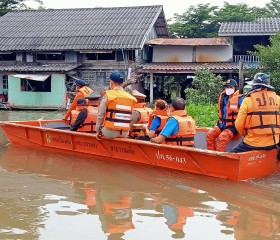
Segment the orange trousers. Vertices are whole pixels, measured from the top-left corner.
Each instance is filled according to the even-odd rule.
[[[224,129],[222,132],[218,126],[215,126],[212,130],[208,131],[206,137],[207,145],[207,149],[210,150],[214,150],[224,152],[226,151],[226,147],[229,142],[234,138],[234,134],[228,129]],[[217,142],[216,140],[217,138]]]

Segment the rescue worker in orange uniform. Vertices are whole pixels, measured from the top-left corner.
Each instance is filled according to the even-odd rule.
[[[87,116],[87,103],[85,98],[79,98],[77,101],[77,105],[76,109],[71,111],[70,118],[70,131],[78,131],[79,127],[80,129],[83,122],[84,122]]]
[[[233,79],[228,79],[225,84],[225,90],[220,94],[218,102],[218,106],[219,120],[214,128],[207,132],[206,138],[207,142],[207,150],[214,150],[224,152],[226,151],[226,147],[229,142],[236,137],[238,139],[238,133],[234,126],[234,123],[243,100],[243,95],[239,93],[237,82]]]
[[[88,106],[77,106],[76,110],[71,111],[70,122],[70,130],[72,131],[76,131],[94,133],[96,132],[96,124],[98,109],[99,104],[101,95],[97,93],[94,93],[86,97],[87,101],[88,99]],[[77,108],[82,108],[80,109]]]
[[[185,100],[181,98],[177,97],[172,100],[170,108],[171,113],[165,125],[160,133],[157,137],[151,138],[151,142],[157,143],[159,144],[165,142],[166,144],[175,145],[187,146],[194,147],[194,137],[196,133],[196,125],[195,121],[192,117],[187,115],[187,111],[185,109]]]
[[[152,109],[147,107],[145,100],[146,99],[146,95],[139,92],[140,91],[134,90],[132,91],[132,95],[136,98],[137,102],[133,109],[132,116],[131,125],[131,129],[130,136],[133,138],[139,137],[141,134],[142,128],[138,126],[132,126],[135,124],[148,124],[148,121],[150,116],[153,111]]]
[[[255,150],[269,150],[275,148],[279,142],[280,124],[279,112],[280,102],[280,97],[275,93],[274,88],[270,84],[270,79],[269,75],[262,73],[258,73],[254,76],[253,83],[253,87],[247,94],[243,101],[235,123],[235,126],[240,135],[244,135],[243,141],[241,142],[230,151],[233,152],[243,152]]]
[[[103,94],[98,111],[98,115],[96,127],[97,134],[96,137],[99,140],[103,134],[105,138],[114,138],[119,137],[124,138],[128,137],[131,126],[131,117],[133,108],[138,101],[130,94],[125,91],[122,86],[124,81],[123,77],[118,71],[111,73],[110,78],[110,90],[105,91]]]
[[[76,80],[76,95],[70,107],[65,115],[63,119],[66,120],[69,118],[72,110],[76,110],[75,109],[77,106],[77,100],[80,98],[85,98],[92,93],[93,93],[93,90],[89,87],[87,85],[85,81],[80,79]]]

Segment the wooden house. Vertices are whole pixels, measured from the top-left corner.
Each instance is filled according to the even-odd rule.
[[[0,94],[8,94],[8,100],[12,108],[49,109],[66,108],[67,91],[71,91],[74,78],[82,78],[96,91],[101,91],[108,86],[109,76],[112,71],[118,70],[126,77],[129,69],[133,68],[136,64],[146,60],[148,55],[145,43],[151,39],[160,37],[164,38],[168,36],[167,26],[162,6],[141,6],[137,7],[98,8],[76,9],[58,9],[14,11],[7,14],[0,18]]]

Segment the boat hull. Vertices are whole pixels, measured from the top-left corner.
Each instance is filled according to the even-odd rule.
[[[211,151],[203,149],[178,146],[170,146],[162,144],[161,145],[148,142],[131,139],[105,139],[97,140],[94,134],[74,132],[65,130],[48,128],[46,124],[62,122],[57,120],[49,120],[51,121],[2,122],[0,125],[8,139],[11,143],[24,146],[48,149],[53,151],[66,152],[73,154],[83,154],[92,157],[96,156],[110,160],[121,160],[161,167],[210,176],[237,181],[266,176],[279,170],[279,164],[276,157],[276,150],[264,151],[255,151],[243,153],[231,153]]]

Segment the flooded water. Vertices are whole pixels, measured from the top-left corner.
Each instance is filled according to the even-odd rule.
[[[101,240],[105,239],[154,240],[184,239],[193,240],[253,240],[280,239],[280,174],[275,174],[269,177],[242,182],[235,182],[141,165],[136,165],[120,162],[82,157],[24,148],[9,144],[1,131],[0,143],[0,239],[45,240],[65,239],[70,240]],[[47,119],[61,118],[62,114],[58,112],[30,112],[0,111],[0,120],[23,120],[43,117]]]

